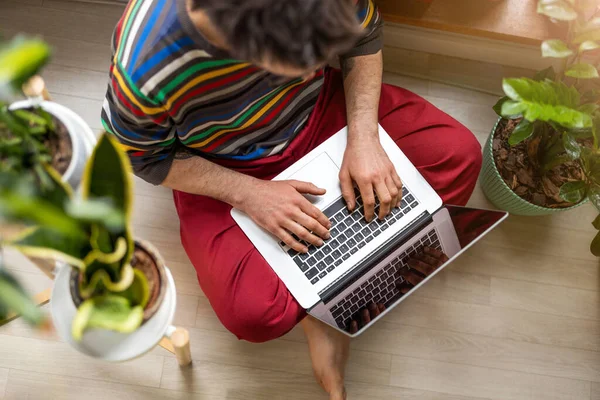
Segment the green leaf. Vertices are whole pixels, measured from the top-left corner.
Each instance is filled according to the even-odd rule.
[[[552,39],[546,40],[541,44],[542,57],[561,58],[565,58],[571,56],[573,52],[562,40],[556,39]]]
[[[67,214],[79,220],[88,223],[96,223],[101,224],[114,233],[118,233],[125,230],[125,221],[124,216],[119,210],[112,206],[108,200],[96,199],[75,199],[65,204]]]
[[[35,325],[39,325],[43,319],[43,313],[26,294],[24,289],[15,279],[2,269],[0,264],[0,321],[6,317],[9,311],[19,315],[29,323]]]
[[[525,119],[523,119],[515,128],[511,134],[509,138],[508,143],[512,146],[517,144],[530,137],[533,133],[534,129],[534,125],[530,122]]]
[[[575,64],[570,67],[565,73],[565,75],[571,77],[581,79],[587,79],[598,78],[599,76],[597,69],[593,65],[586,63],[578,63],[580,64]]]
[[[596,230],[600,230],[600,213],[594,220],[592,223],[592,224]]]
[[[533,79],[536,81],[543,81],[547,79],[551,80],[555,80],[556,74],[554,68],[551,66],[547,68],[536,73]]]
[[[574,160],[579,158],[581,154],[581,149],[579,145],[575,139],[569,134],[565,132],[562,136],[562,143],[566,152],[570,159]]]
[[[579,111],[581,96],[575,87],[570,87],[561,82],[545,81],[538,82],[527,78],[509,78],[503,80],[503,88],[505,93],[511,100],[503,103],[501,112],[503,116],[507,117],[516,115],[520,113],[530,122],[540,121],[549,122],[554,122],[567,129],[582,128],[589,128],[593,125],[590,115]]]
[[[46,43],[40,39],[36,38],[29,39],[21,36],[17,36],[6,46],[0,47],[0,87],[12,86],[14,88],[18,88],[30,78],[37,73],[40,69],[49,60],[50,50]]]
[[[133,283],[124,291],[115,293],[122,297],[128,299],[133,306],[138,305],[145,309],[150,297],[150,293],[149,284],[147,279],[143,272],[139,270],[134,268],[134,273],[135,275]]]
[[[579,44],[588,41],[596,41],[600,40],[600,18],[593,18],[584,24],[576,27],[575,36],[573,40],[574,43]]]
[[[571,21],[576,19],[578,15],[576,11],[573,7],[568,1],[562,0],[539,0],[538,5],[537,12],[545,15],[551,18],[562,21]]]
[[[560,189],[560,197],[566,201],[572,203],[578,203],[585,197],[586,189],[586,183],[583,181],[576,181],[572,182],[568,182],[562,185]]]
[[[14,115],[22,121],[32,125],[35,124],[40,125],[45,127],[47,124],[46,120],[42,117],[38,115],[33,112],[23,109],[19,109],[12,111]]]
[[[586,103],[588,104],[584,104],[579,107],[579,111],[592,115],[597,111],[600,107],[598,104],[592,103]]]
[[[594,256],[599,257],[600,257],[600,231],[594,238],[590,246],[590,250]]]
[[[600,186],[593,184],[589,187],[588,194],[588,198],[598,211],[600,211]]]
[[[510,99],[506,96],[500,98],[497,102],[493,107],[493,109],[496,113],[498,116],[502,116],[502,107],[505,102]]]
[[[588,51],[592,51],[597,49],[600,48],[600,45],[596,42],[591,40],[587,40],[583,42],[582,42],[579,47],[578,52],[581,53]]]
[[[114,295],[107,295],[87,300],[81,304],[73,321],[72,328],[72,336],[77,341],[81,341],[86,330],[94,328],[101,329],[110,330],[122,333],[130,333],[139,328],[143,321],[143,309],[140,305],[132,307],[126,298]]]

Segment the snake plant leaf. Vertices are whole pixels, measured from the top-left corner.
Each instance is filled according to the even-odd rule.
[[[579,79],[591,79],[600,77],[597,69],[593,65],[586,63],[579,63],[571,66],[565,73],[565,75],[571,77]]]
[[[121,268],[119,267],[119,280],[115,281],[113,279],[107,270],[107,265],[98,263],[102,268],[96,268],[87,283],[82,283],[80,286],[80,293],[83,299],[88,299],[98,292],[99,288],[105,289],[111,292],[121,292],[126,290],[133,283],[135,276],[133,267],[128,264]]]
[[[3,179],[8,177],[13,174],[0,174],[0,208],[0,216],[10,220],[18,220],[24,223],[30,223],[49,228],[58,233],[68,236],[80,236],[84,235],[83,229],[79,222],[67,215],[62,208],[54,204],[54,202],[59,202],[59,190],[48,193],[48,199],[35,194],[35,189],[24,182],[17,183],[13,186],[10,181],[14,178]]]
[[[32,325],[39,325],[43,320],[43,313],[33,302],[26,293],[22,286],[0,266],[0,321],[7,317],[9,313],[14,313],[19,315]]]
[[[124,215],[114,207],[105,199],[86,199],[76,198],[66,203],[65,207],[67,214],[75,218],[80,221],[91,224],[101,224],[107,228],[110,232],[116,233],[123,232],[125,228],[125,222]]]
[[[138,269],[134,268],[134,279],[131,285],[124,291],[114,294],[127,298],[133,306],[139,305],[144,309],[148,303],[150,296],[150,290],[148,281],[146,277],[143,272]]]
[[[128,157],[120,147],[116,140],[107,134],[103,134],[100,138],[87,164],[82,181],[82,194],[84,199],[108,199],[113,206],[122,213],[128,221],[132,210],[132,199],[133,195],[132,190],[131,166]]]
[[[0,47],[0,93],[6,92],[8,88],[17,89],[30,78],[37,73],[47,62],[50,56],[50,49],[46,43],[38,38],[27,38],[23,36],[17,36],[10,42]]]
[[[9,244],[26,255],[40,258],[51,259],[64,262],[77,268],[84,269],[85,265],[82,260],[86,254],[90,251],[90,245],[85,236],[62,235],[58,232],[48,227],[34,227],[25,230],[16,237],[8,241]]]
[[[565,58],[571,56],[573,52],[562,40],[556,39],[550,39],[542,42],[541,47],[542,57],[559,58]]]
[[[573,182],[568,182],[562,185],[560,189],[560,197],[566,201],[572,203],[577,203],[581,201],[585,197],[586,191],[586,183],[583,181],[575,181]]]
[[[77,341],[81,341],[83,337],[84,332],[89,329],[102,329],[114,331],[122,333],[130,333],[136,330],[140,326],[143,321],[143,308],[140,306],[131,306],[130,301],[123,297],[114,295],[105,295],[84,301],[78,309],[72,324],[72,337]]]
[[[539,121],[554,122],[566,128],[572,129],[577,128],[590,128],[592,124],[592,119],[590,115],[579,110],[581,98],[579,93],[575,87],[570,87],[561,82],[543,81],[539,82],[526,78],[508,78],[503,80],[503,90],[511,100],[504,103],[501,111],[503,116],[508,117],[517,113],[522,113],[525,119],[531,122]]]
[[[67,183],[63,181],[62,176],[53,168],[49,165],[44,165],[44,171],[51,183],[45,186],[42,194],[44,199],[55,206],[63,209],[67,203],[72,199],[73,193],[72,189]]]

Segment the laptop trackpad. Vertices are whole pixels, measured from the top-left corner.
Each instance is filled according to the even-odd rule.
[[[341,190],[339,182],[339,170],[337,166],[329,156],[326,152],[323,152],[293,175],[288,178],[291,179],[313,183],[320,188],[326,189],[327,193],[323,196],[317,196],[305,195],[305,197],[319,208],[323,209],[341,196]]]

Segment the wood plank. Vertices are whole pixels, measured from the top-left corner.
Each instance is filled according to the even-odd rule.
[[[446,393],[397,387],[393,387],[386,385],[377,385],[359,384],[350,382],[346,384],[348,399],[369,400],[454,400],[474,400],[483,399],[479,397],[463,396]],[[485,400],[490,400],[487,396]]]
[[[368,352],[385,352],[399,356],[475,366],[564,378],[591,381],[600,381],[600,353],[595,351],[564,348],[552,345],[533,344],[521,341],[432,329],[426,329],[399,324],[383,323],[379,326],[375,326],[352,343],[352,348]]]
[[[88,400],[105,400],[109,398],[115,400],[186,400],[194,398],[191,394],[176,391],[103,381],[79,377],[75,378],[61,375],[46,373],[41,373],[12,369],[8,377],[7,388],[5,400],[42,399],[63,400],[84,398]],[[216,400],[216,397],[203,397],[202,400]]]
[[[456,302],[442,299],[430,299],[411,297],[386,316],[382,323],[394,323],[443,331],[467,333],[531,343],[596,351],[600,351],[600,321],[559,316],[506,308]]]
[[[487,305],[490,301],[490,278],[483,275],[473,274],[467,274],[455,271],[449,268],[442,271],[423,286],[411,296],[422,298],[439,299],[451,301],[451,300],[475,304],[480,304]]]
[[[517,280],[596,291],[600,290],[598,283],[600,279],[600,271],[597,260],[583,260],[560,256],[532,252],[525,252],[521,250],[503,246],[502,235],[493,234],[463,255],[452,266],[452,270],[464,272]]]
[[[463,124],[472,131],[482,131],[491,130],[498,118],[492,108],[492,104],[481,104],[467,103],[449,99],[427,95],[424,98]]]
[[[182,293],[177,293],[177,306],[174,320],[172,325],[176,326],[191,327],[195,327],[199,299],[197,296],[181,294]]]
[[[0,399],[5,399],[6,388],[9,371],[9,370],[4,368],[0,368]]]
[[[600,299],[600,292],[546,285],[500,278],[493,277],[491,281],[491,305],[531,311],[569,317],[595,320],[599,320],[598,307]]]
[[[3,0],[0,4],[0,26],[10,30],[68,39],[75,37],[82,41],[104,45],[110,42],[110,38],[118,20],[110,16],[94,15],[20,4],[17,0]]]
[[[589,399],[591,387],[590,382],[559,378],[549,377],[533,374],[470,366],[451,363],[395,356],[393,359],[391,384],[400,387],[451,393],[457,395],[509,400],[562,400],[566,399],[577,400]]]
[[[94,1],[54,0],[44,0],[43,7],[46,8],[82,13],[93,15],[100,15],[114,19],[116,21],[121,17],[124,12],[126,4],[102,4],[99,2],[95,3]]]
[[[600,384],[597,383],[593,383],[592,386],[591,400],[600,400]]]
[[[276,340],[265,343],[259,345],[237,340],[232,334],[195,328],[189,329],[192,355],[194,366],[211,362],[255,369],[266,369],[274,371],[297,374],[312,377],[312,369],[307,346],[306,344],[281,340]],[[347,381],[377,384],[385,384],[389,381],[390,355],[357,350],[351,352],[347,370]]]
[[[0,368],[10,368],[42,373],[54,373],[58,371],[63,375],[78,378],[85,378],[141,385],[141,386],[158,387],[162,369],[163,357],[147,355],[139,359],[120,364],[108,363],[90,358],[78,353],[65,343],[27,338],[15,337],[7,335],[0,335]]]
[[[107,72],[101,72],[84,69],[61,66],[48,65],[44,70],[43,74],[49,91],[54,93],[99,101],[104,99],[108,82],[108,77]],[[100,116],[101,108],[96,111]]]
[[[547,18],[536,13],[535,1],[509,0],[498,1],[464,0],[434,0],[430,2],[425,2],[418,0],[399,1],[395,0],[378,0],[378,5],[385,20],[410,25],[476,36],[527,44],[538,44],[549,37],[561,37],[564,31],[562,27],[551,24]]]

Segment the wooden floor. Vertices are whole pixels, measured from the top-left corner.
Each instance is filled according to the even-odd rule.
[[[587,250],[593,231],[590,224],[595,212],[588,206],[552,217],[529,218],[513,217],[363,336],[353,342],[348,374],[349,399],[473,400],[478,399],[600,400],[600,278],[598,262]],[[152,187],[136,179],[135,234],[156,244],[173,272],[179,293],[176,323],[190,329],[194,362],[193,368],[181,370],[173,356],[160,348],[135,361],[123,364],[104,364],[78,354],[52,334],[43,335],[28,328],[19,320],[0,328],[0,400],[83,399],[326,399],[312,377],[305,341],[299,328],[276,341],[258,346],[238,341],[221,326],[196,283],[194,271],[179,242],[178,222],[169,190]],[[54,98],[82,115],[95,130],[100,130],[99,114],[106,85],[111,31],[121,11],[116,6],[93,6],[54,0],[0,0],[0,32],[9,36],[20,30],[44,35],[55,49],[53,61],[44,73]],[[468,126],[483,143],[495,120],[492,107],[495,97],[437,83],[394,75],[386,75],[386,81],[414,90]],[[51,282],[25,262],[16,262],[15,272],[34,292],[46,288]],[[490,207],[478,188],[471,202],[473,206]],[[450,73],[461,74],[460,66],[452,63]]]

